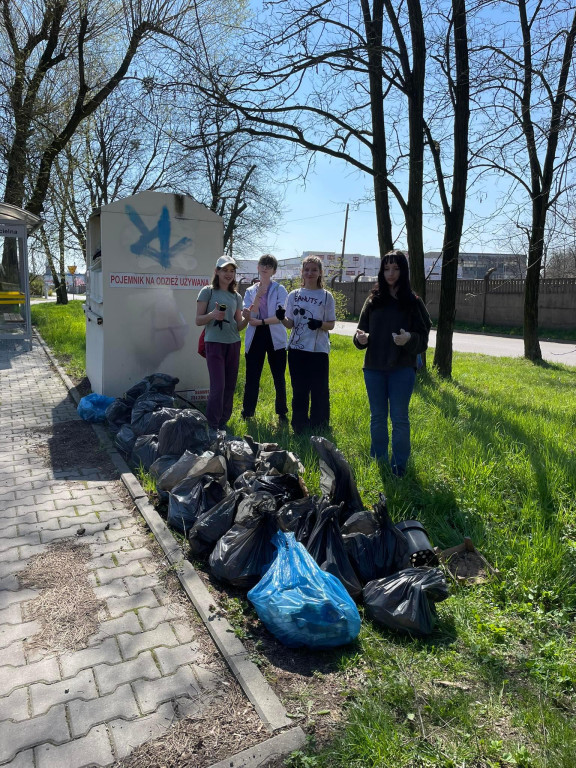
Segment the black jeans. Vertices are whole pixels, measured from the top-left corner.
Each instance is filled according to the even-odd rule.
[[[285,373],[286,365],[286,350],[282,348],[277,350],[274,349],[269,326],[257,326],[249,351],[245,354],[246,364],[246,377],[243,401],[243,416],[249,417],[254,415],[259,395],[260,383],[264,362],[267,355],[275,387],[275,412],[280,416],[285,416],[287,412],[287,403]]]
[[[292,405],[292,426],[295,432],[299,432],[309,427],[314,428],[328,425],[330,413],[329,378],[329,357],[328,353],[312,352],[288,349],[288,362],[293,392]]]

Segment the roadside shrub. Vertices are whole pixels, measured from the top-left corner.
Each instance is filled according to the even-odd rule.
[[[347,299],[346,295],[342,292],[333,289],[332,293],[335,303],[335,313],[337,321],[345,321],[347,316]]]
[[[38,276],[30,279],[29,285],[30,291],[30,295],[35,296],[42,296],[44,293],[44,282],[42,278]]]

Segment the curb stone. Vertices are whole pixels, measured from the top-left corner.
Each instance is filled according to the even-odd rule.
[[[141,485],[117,450],[105,428],[98,424],[91,424],[102,446],[120,473],[121,480],[166,556],[169,563],[178,566],[175,570],[184,589],[227,664],[268,730],[274,732],[294,725],[287,715],[287,711],[256,665],[250,660],[249,655],[226,618],[220,615],[208,590],[189,561],[183,557],[182,550],[162,518],[150,503]],[[274,758],[278,758],[302,747],[306,741],[304,731],[297,725],[249,749],[229,757],[209,768],[257,768]],[[80,402],[81,396],[70,378],[61,367],[38,331],[34,328],[34,335],[76,404]]]
[[[210,766],[210,768],[264,768],[271,760],[280,758],[304,746],[306,739],[305,734],[301,727],[297,726],[255,746]]]

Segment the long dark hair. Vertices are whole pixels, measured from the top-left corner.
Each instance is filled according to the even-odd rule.
[[[216,290],[220,289],[219,274],[220,268],[216,267],[214,275],[211,282],[212,288]],[[235,278],[230,284],[228,290],[229,292],[234,293],[236,292],[237,282]]]
[[[412,302],[415,296],[410,285],[408,260],[405,254],[399,250],[391,250],[382,258],[376,284],[371,293],[371,301],[376,305],[382,305],[391,302],[393,298],[384,277],[384,270],[387,264],[396,264],[399,268],[400,273],[397,283],[397,290],[396,299],[403,305],[407,305]]]

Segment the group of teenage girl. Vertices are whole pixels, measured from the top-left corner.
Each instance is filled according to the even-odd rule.
[[[288,362],[292,391],[291,425],[295,434],[328,427],[330,414],[329,372],[330,332],[336,321],[334,297],[324,286],[322,261],[316,256],[307,256],[301,265],[301,287],[288,293],[285,287],[273,279],[278,265],[275,256],[266,253],[258,260],[258,280],[247,289],[244,298],[237,292],[236,263],[233,258],[224,256],[218,259],[211,284],[203,287],[198,296],[196,324],[205,327],[205,347],[210,383],[206,414],[210,427],[219,430],[225,429],[232,412],[240,358],[240,332],[246,327],[245,342],[246,373],[242,417],[248,420],[255,415],[264,361],[268,359],[275,387],[275,409],[279,422],[288,422],[285,370]],[[430,320],[423,301],[411,290],[407,258],[402,251],[389,251],[382,260],[376,283],[362,309],[353,341],[355,347],[365,352],[363,370],[370,410],[371,456],[389,466],[396,476],[404,476],[410,452],[409,406],[420,355],[427,349]],[[391,444],[389,448],[388,417],[392,423]]]

